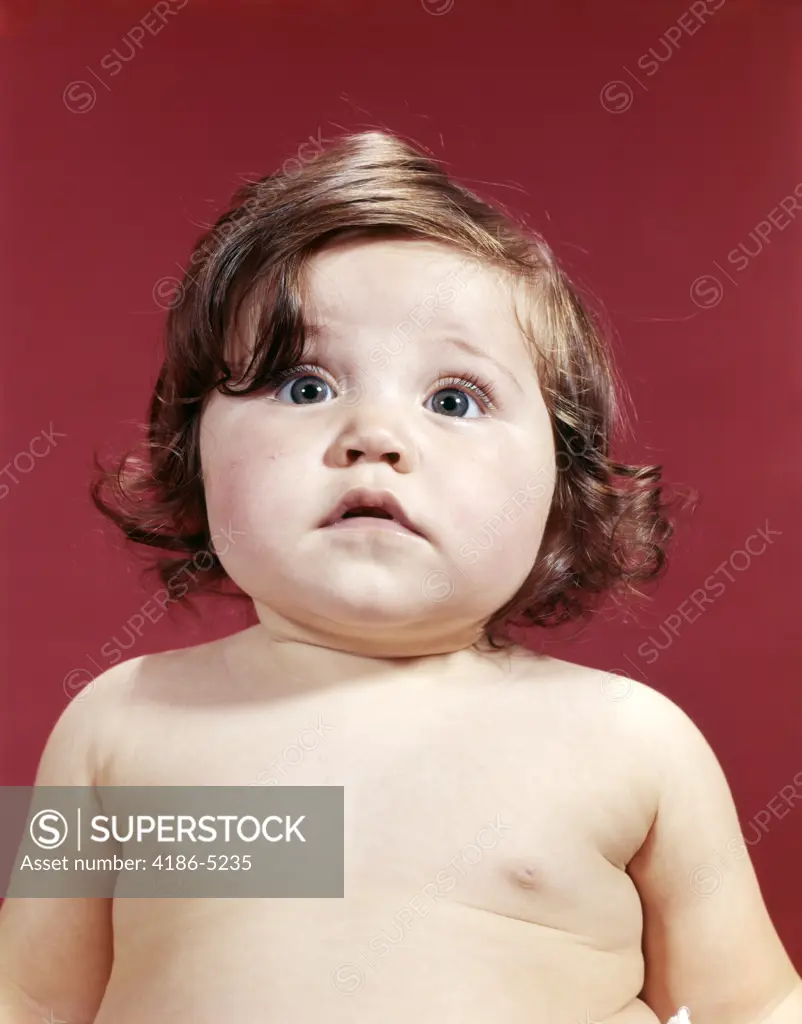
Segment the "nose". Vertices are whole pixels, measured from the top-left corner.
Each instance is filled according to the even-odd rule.
[[[381,407],[376,403],[368,403],[364,398],[349,411],[350,415],[330,447],[327,456],[327,461],[332,467],[343,468],[358,462],[385,462],[401,473],[411,472],[418,463],[417,452],[408,429],[401,419],[400,411],[389,410],[387,401]]]

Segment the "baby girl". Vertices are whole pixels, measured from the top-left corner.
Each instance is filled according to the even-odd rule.
[[[8,899],[0,912],[0,1024],[157,1024],[380,1024],[657,1024],[749,1024],[801,1024],[802,984],[769,918],[748,855],[714,893],[699,875],[713,853],[741,834],[733,798],[711,747],[682,710],[649,686],[532,651],[518,632],[585,618],[607,594],[631,594],[660,574],[672,526],[657,467],[622,464],[611,453],[621,422],[613,367],[595,321],[543,240],[453,181],[436,161],[389,133],[367,132],[342,138],[311,160],[243,187],[229,210],[198,242],[168,318],[166,356],[151,403],[147,444],[96,480],[93,498],[132,541],[164,550],[156,563],[164,606],[213,590],[249,602],[255,623],[218,641],[119,661],[94,680],[91,699],[72,701],[57,722],[41,758],[36,784],[111,786],[344,786],[344,898],[164,899]],[[280,757],[312,723],[319,733],[299,760]]]

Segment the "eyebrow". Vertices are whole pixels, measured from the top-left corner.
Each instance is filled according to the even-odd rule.
[[[511,382],[521,395],[525,397],[524,391],[515,375],[506,367],[491,356],[484,350],[458,335],[449,333],[438,335],[433,339],[427,339],[427,344],[434,340],[443,342],[461,350],[474,357],[487,361],[501,374]],[[327,324],[311,321],[304,324],[308,340],[313,343],[327,331]]]
[[[510,380],[522,395],[524,394],[523,390],[519,382],[513,373],[506,367],[495,359],[482,349],[461,337],[449,334],[444,336],[439,336],[437,340],[447,343],[475,357],[485,360],[493,365],[495,369]]]

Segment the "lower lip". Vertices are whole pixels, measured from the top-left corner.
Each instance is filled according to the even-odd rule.
[[[326,529],[345,530],[375,530],[415,537],[420,535],[408,529],[396,521],[376,517],[360,516],[341,519],[329,525]]]

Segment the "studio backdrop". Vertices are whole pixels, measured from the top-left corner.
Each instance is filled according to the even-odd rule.
[[[627,616],[611,605],[580,635],[531,633],[527,641],[557,656],[636,678],[668,695],[700,725],[728,776],[770,913],[797,969],[802,969],[802,748],[800,463],[802,207],[802,8],[793,0],[707,0],[703,3],[575,0],[315,0],[167,0],[160,2],[21,0],[0,5],[2,145],[0,226],[3,354],[0,489],[3,581],[0,783],[29,785],[48,733],[68,700],[82,698],[87,682],[119,659],[211,639],[246,625],[242,607],[208,600],[200,623],[185,615],[153,615],[139,561],[89,503],[93,452],[103,457],[136,441],[159,365],[163,320],[193,243],[243,181],[305,158],[346,130],[386,127],[428,148],[459,180],[544,233],[571,275],[606,310],[616,359],[637,415],[622,460],[662,464],[666,481],[698,491],[697,509],[679,523],[665,580]],[[739,859],[711,849],[707,897],[723,899]]]

